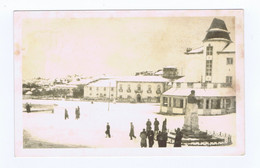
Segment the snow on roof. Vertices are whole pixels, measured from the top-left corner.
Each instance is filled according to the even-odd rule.
[[[165,66],[167,67],[163,67],[166,68],[177,68],[174,66]]]
[[[126,76],[128,77],[123,77],[117,80],[117,81],[130,82],[170,82],[170,80],[162,77],[160,76]]]
[[[201,81],[196,81],[193,79],[188,79],[184,76],[185,77],[182,77],[174,81],[176,83],[187,83],[185,82],[197,83]]]
[[[79,81],[73,81],[68,84],[75,85],[87,84],[93,81],[93,79],[83,79]]]
[[[67,85],[63,84],[65,85],[56,85],[52,87],[54,88],[76,88],[78,86],[74,85]]]
[[[188,96],[191,92],[191,90],[194,90],[195,92],[195,96],[204,97],[202,96],[217,97],[229,97],[236,96],[236,93],[234,89],[232,88],[227,88],[203,89],[179,88],[173,88],[163,93],[163,95],[176,96]]]
[[[195,49],[193,49],[190,51],[186,52],[186,54],[198,54],[203,53],[203,46],[200,47]]]
[[[231,41],[231,39],[228,32],[224,31],[211,31],[207,32],[207,33],[203,41],[214,40],[220,40]]]
[[[33,92],[29,91],[24,94],[26,95],[32,95],[32,93]]]
[[[98,87],[116,87],[116,81],[114,80],[97,80],[99,81],[90,84],[87,86]]]

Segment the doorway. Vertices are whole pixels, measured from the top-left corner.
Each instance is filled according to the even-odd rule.
[[[137,94],[137,102],[140,103],[141,101],[141,95],[139,94]]]

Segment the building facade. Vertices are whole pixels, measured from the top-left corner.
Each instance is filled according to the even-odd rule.
[[[120,77],[113,79],[103,79],[95,81],[89,84],[84,86],[84,98],[91,100],[115,100],[118,102],[122,102],[143,103],[156,103],[160,102],[160,97],[162,93],[169,89],[171,83],[172,83],[170,79],[163,78],[162,76],[126,76],[124,77]]]
[[[162,94],[161,99],[161,107],[159,111],[169,113],[184,114],[185,112],[187,101],[187,96],[190,94],[191,90],[195,90],[195,96],[199,99],[198,106],[199,104],[199,109],[198,113],[202,115],[217,115],[235,112],[236,102],[236,95],[235,88],[236,84],[235,69],[235,46],[230,37],[224,21],[214,18],[211,24],[202,43],[203,45],[195,49],[188,48],[185,53],[186,60],[185,77],[179,79],[175,81],[171,89]]]
[[[196,82],[201,81],[199,82],[214,83],[225,83],[235,88],[235,83],[236,79],[235,74],[235,46],[230,37],[224,21],[219,19],[215,18],[212,23],[206,34],[205,38],[202,42],[202,46],[195,49],[188,48],[185,53],[186,57],[186,62],[187,64],[185,70],[185,76],[188,81],[192,82]]]
[[[116,89],[117,87],[117,100],[123,102],[131,102],[142,103],[147,102],[149,103],[154,102],[152,103],[160,102],[160,98],[161,94],[167,90],[169,86],[168,85],[171,81],[160,76],[131,76],[129,77],[122,78],[117,80]]]
[[[191,89],[195,91],[195,95],[198,101],[198,115],[218,115],[230,113],[234,113],[236,108],[236,93],[234,89],[220,84],[212,83],[208,83],[205,87],[205,83],[194,83],[192,85],[185,83],[181,83],[180,84],[175,83],[172,89],[169,90],[164,93],[161,98],[161,104],[160,108],[161,112],[171,113],[176,114],[184,114],[186,109],[187,101],[187,96],[191,93]]]
[[[116,82],[115,80],[107,79],[101,79],[89,84],[84,86],[84,97],[85,99],[94,100],[104,100],[102,101],[112,100],[116,99]]]

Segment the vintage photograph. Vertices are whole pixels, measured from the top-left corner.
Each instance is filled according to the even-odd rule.
[[[14,11],[15,103],[15,148],[17,156],[29,156],[39,152],[54,152],[64,149],[72,149],[76,151],[85,151],[79,155],[87,156],[89,150],[110,149],[128,149],[149,151],[164,150],[169,156],[180,150],[190,156],[194,150],[211,152],[218,151],[218,155],[242,155],[244,151],[244,86],[243,11],[239,10],[140,10],[104,11]]]

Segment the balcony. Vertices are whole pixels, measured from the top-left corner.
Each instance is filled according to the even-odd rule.
[[[142,93],[144,91],[142,90],[139,89],[135,90],[135,93]]]

